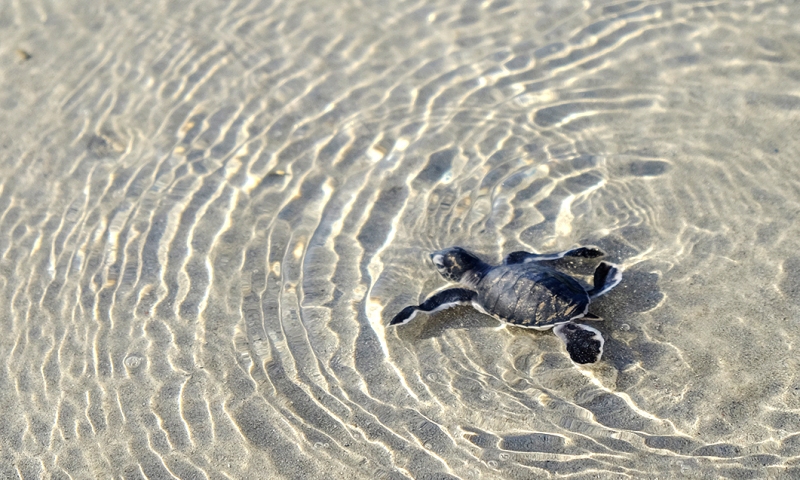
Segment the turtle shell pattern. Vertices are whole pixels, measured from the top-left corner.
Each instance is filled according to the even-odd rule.
[[[475,288],[478,294],[475,302],[482,306],[486,312],[512,324],[530,328],[547,328],[582,315],[586,312],[590,299],[583,286],[571,277],[548,267],[534,263],[502,265],[490,269]]]

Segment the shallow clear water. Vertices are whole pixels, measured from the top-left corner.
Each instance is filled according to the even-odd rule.
[[[104,5],[75,1],[0,3],[0,353],[0,478],[47,478],[673,478],[677,477],[790,478],[800,475],[800,160],[800,5],[794,2],[580,2],[576,1],[354,2],[295,1],[113,2]],[[576,367],[553,334],[504,326],[468,308],[451,309],[398,328],[384,327],[397,311],[445,285],[427,258],[430,251],[452,245],[468,247],[494,263],[513,250],[557,251],[585,244],[596,244],[625,269],[623,283],[591,307],[607,340],[601,362]]]

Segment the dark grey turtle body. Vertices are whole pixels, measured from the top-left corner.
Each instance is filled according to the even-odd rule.
[[[451,288],[438,292],[419,305],[406,307],[392,319],[390,325],[402,325],[412,320],[419,311],[430,313],[459,304],[470,304],[478,310],[510,324],[522,327],[543,330],[555,327],[554,332],[564,342],[573,361],[580,364],[597,362],[602,354],[604,340],[599,330],[573,322],[578,319],[600,320],[587,311],[591,300],[605,293],[621,281],[621,272],[617,266],[601,261],[594,273],[594,287],[588,290],[574,278],[552,267],[550,261],[566,257],[596,258],[604,254],[594,247],[583,247],[560,253],[545,255],[522,252],[515,252],[507,256],[503,264],[493,267],[459,246],[432,253],[431,257],[440,274],[447,279],[471,288]]]
[[[477,294],[475,301],[488,313],[504,321],[523,327],[541,329],[546,329],[585,314],[590,301],[585,289],[573,278],[546,266],[535,263],[502,265],[490,269],[475,287]]]

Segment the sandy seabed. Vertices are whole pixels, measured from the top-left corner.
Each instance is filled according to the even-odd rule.
[[[0,338],[0,478],[652,478],[795,478],[800,475],[800,361],[796,355],[800,317],[800,147],[800,6],[791,2],[383,1],[98,2],[6,2],[0,5]],[[394,329],[385,326],[399,310],[445,285],[428,260],[429,251],[460,244],[494,263],[513,250],[551,252],[595,244],[624,269],[623,282],[591,307],[606,340],[604,358],[591,366],[574,365],[553,333],[506,327],[468,307],[450,309]]]

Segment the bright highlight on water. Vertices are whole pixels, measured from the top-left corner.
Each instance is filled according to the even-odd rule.
[[[800,478],[800,147],[800,3],[788,1],[324,1],[320,0],[160,1],[25,0],[0,3],[0,478],[269,479],[754,478]],[[516,285],[554,282],[574,294],[535,297],[554,303],[529,316],[558,334],[498,322],[471,307],[449,308],[391,328],[394,315],[456,285],[439,275],[429,254],[457,245],[516,277]],[[511,306],[508,277],[496,289],[465,285],[447,301],[492,294],[499,302],[478,302],[489,314]],[[563,252],[589,245],[607,254],[602,259],[529,257],[530,252]],[[623,281],[606,292],[616,275],[596,271],[602,260],[616,265]]]

